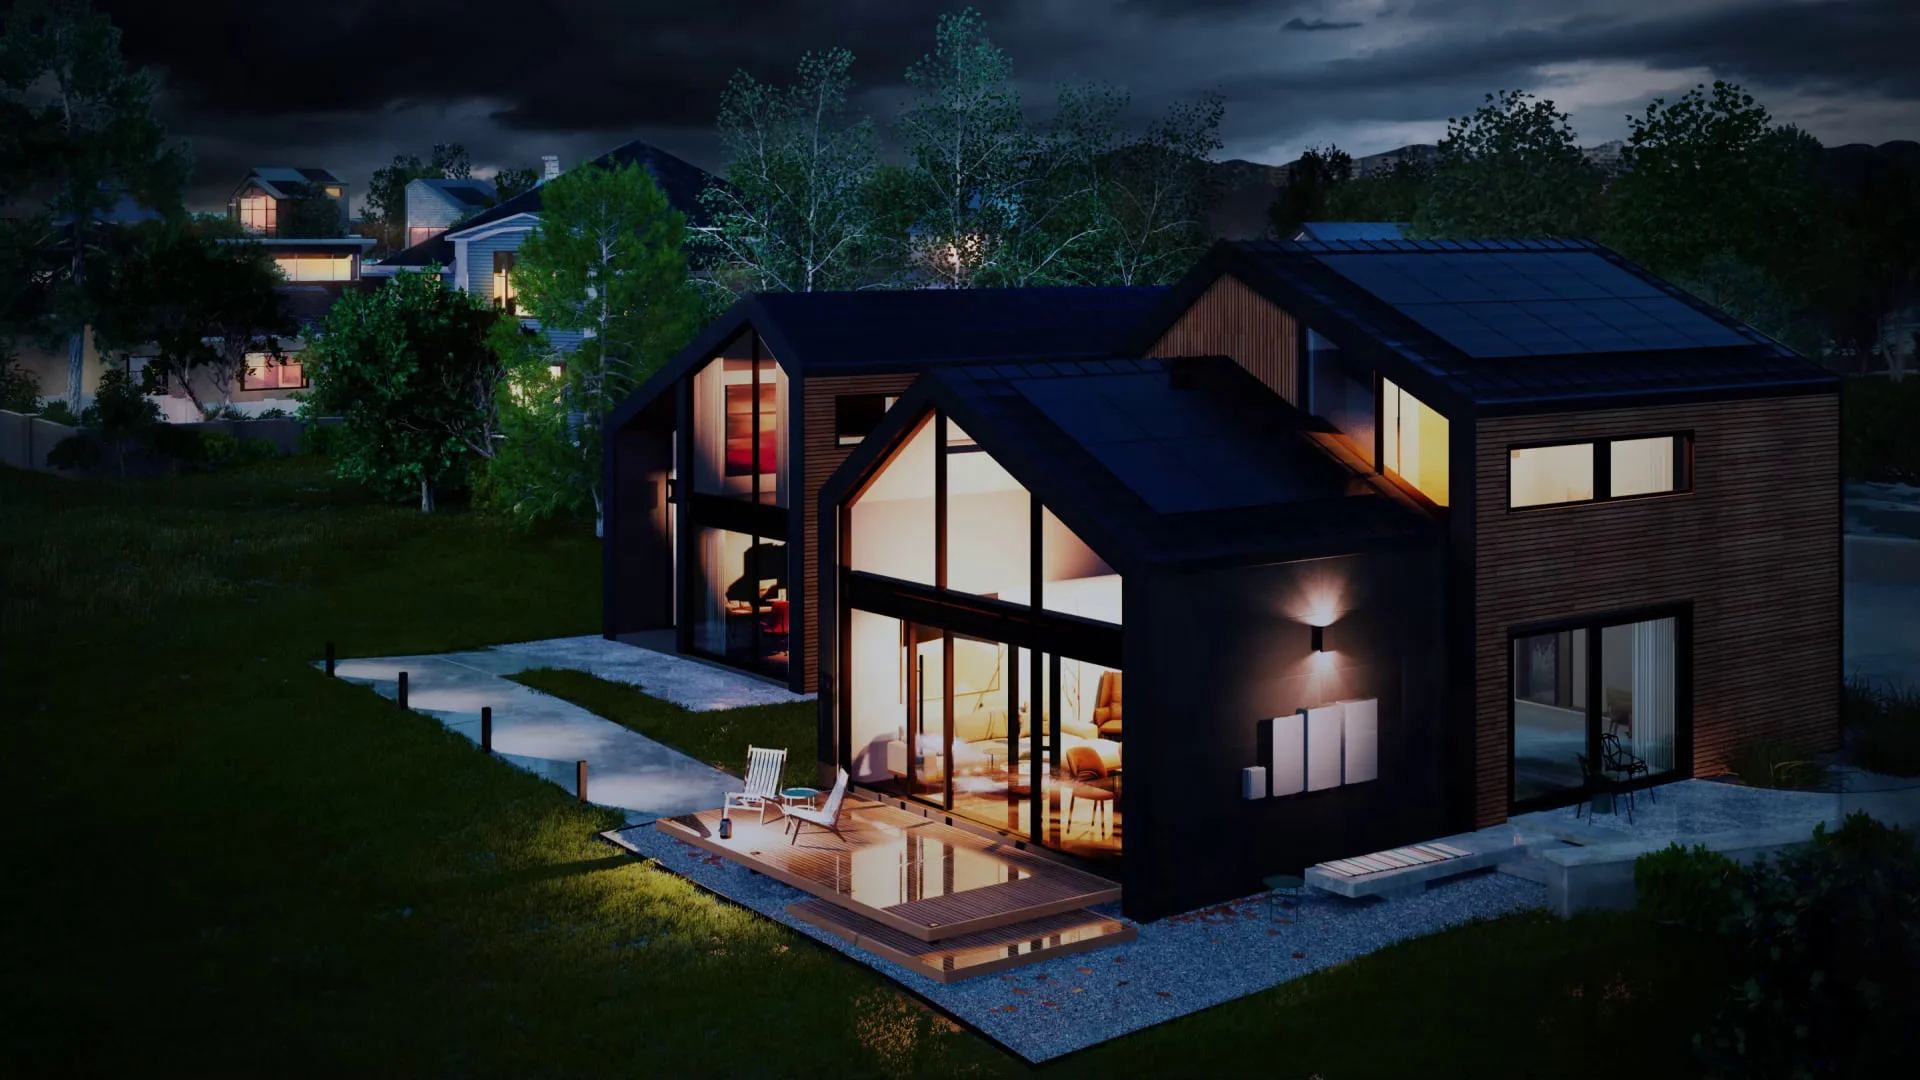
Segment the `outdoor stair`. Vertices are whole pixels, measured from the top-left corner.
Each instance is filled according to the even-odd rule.
[[[1499,833],[1475,832],[1357,857],[1388,868],[1353,874],[1340,873],[1340,869],[1354,870],[1353,859],[1333,860],[1308,868],[1303,875],[1305,884],[1321,891],[1349,898],[1406,896],[1424,891],[1429,883],[1521,860],[1527,855],[1527,848],[1510,835]],[[1412,857],[1395,854],[1413,848]],[[1395,867],[1394,862],[1412,863]]]

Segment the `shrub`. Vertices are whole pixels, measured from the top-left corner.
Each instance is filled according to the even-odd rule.
[[[186,468],[195,468],[204,463],[206,451],[203,432],[197,426],[186,424],[160,423],[148,428],[144,434],[148,449],[155,454],[170,459],[180,466]]]
[[[1714,930],[1732,909],[1741,867],[1735,860],[1698,844],[1690,851],[1675,842],[1664,849],[1637,857],[1633,868],[1638,909],[1657,921],[1676,923],[1700,930]]]
[[[281,454],[278,445],[269,439],[258,437],[245,437],[240,440],[238,448],[233,464],[243,467],[277,459]]]
[[[1856,812],[1832,835],[1817,825],[1811,846],[1782,855],[1774,866],[1762,861],[1739,874],[1736,904],[1720,923],[1719,935],[1727,947],[1735,988],[1709,1031],[1696,1037],[1696,1044],[1717,1074],[1795,1077],[1894,1075],[1897,1063],[1914,1050],[1912,1033],[1920,1023],[1920,864],[1911,837]]]
[[[221,469],[234,462],[240,451],[240,440],[228,432],[217,430],[203,432],[201,441],[204,447],[202,462],[209,469]]]
[[[39,382],[37,376],[20,365],[9,355],[0,350],[0,409],[26,414],[38,412],[39,394]]]
[[[1848,717],[1848,745],[1854,763],[1873,772],[1906,777],[1920,776],[1920,692],[1909,687],[1884,692],[1868,689],[1877,701],[1877,707],[1862,708]]]
[[[255,419],[284,419],[289,417],[290,415],[287,411],[278,407],[271,407],[260,412],[253,417]]]
[[[298,446],[300,454],[325,456],[330,454],[337,434],[335,425],[322,423],[317,420],[308,420],[298,437]]]
[[[1729,768],[1748,786],[1779,789],[1830,790],[1833,780],[1832,770],[1808,752],[1793,744],[1776,740],[1761,740],[1742,745],[1733,752],[1728,761]]]
[[[81,418],[71,410],[63,399],[54,399],[45,403],[39,410],[40,417],[51,422],[72,427],[81,427]]]
[[[48,451],[45,461],[48,466],[56,469],[91,470],[98,465],[103,455],[102,440],[92,432],[83,430],[67,437]]]

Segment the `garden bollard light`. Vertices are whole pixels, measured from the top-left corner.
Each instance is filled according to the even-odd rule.
[[[579,801],[588,802],[588,766],[586,760],[579,760],[576,764],[577,789]]]
[[[492,712],[490,706],[483,706],[481,713],[480,742],[484,753],[492,754]]]
[[[398,676],[397,702],[400,709],[406,710],[408,706],[408,671],[399,671]]]
[[[336,668],[336,651],[334,642],[328,641],[325,648],[325,670],[328,677],[334,677]]]

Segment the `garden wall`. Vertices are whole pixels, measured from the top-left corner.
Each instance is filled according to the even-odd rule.
[[[51,469],[45,463],[47,453],[56,445],[80,429],[29,416],[0,409],[0,463],[10,467],[67,475],[78,475],[72,470]],[[253,420],[220,420],[186,424],[202,433],[222,431],[237,439],[258,438],[272,442],[283,456],[299,453],[299,437],[308,422],[291,417]],[[330,425],[342,423],[339,418],[322,418],[315,423]],[[157,470],[142,468],[135,471],[144,473]]]

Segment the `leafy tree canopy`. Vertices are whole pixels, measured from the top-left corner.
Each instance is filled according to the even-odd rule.
[[[1603,170],[1589,162],[1576,143],[1567,117],[1551,102],[1517,90],[1488,94],[1485,105],[1468,118],[1449,118],[1448,134],[1439,145],[1439,157],[1431,184],[1411,223],[1412,234],[1435,238],[1495,238],[1582,237],[1594,234],[1600,222]]]
[[[436,273],[404,273],[371,293],[349,293],[331,309],[322,332],[302,357],[312,386],[302,406],[303,417],[339,416],[344,420],[332,444],[336,474],[359,480],[394,496],[417,491],[423,513],[433,511],[437,487],[463,480],[472,462],[493,452],[495,394],[504,368],[488,339],[500,317],[483,299],[445,285]]]
[[[1373,221],[1410,223],[1425,199],[1433,177],[1433,169],[1428,163],[1410,156],[1403,156],[1362,175],[1358,175],[1328,191],[1325,221]]]
[[[291,198],[282,200],[277,207],[276,236],[289,239],[334,238],[344,235],[347,214],[339,199],[331,198],[319,185],[306,185],[300,193]]]
[[[406,221],[405,188],[415,179],[463,179],[471,176],[471,162],[466,148],[461,143],[436,143],[426,161],[414,154],[396,154],[391,164],[375,171],[370,179],[362,215],[363,226],[371,232],[384,252],[406,247]]]
[[[1323,148],[1309,147],[1291,167],[1285,180],[1279,187],[1269,210],[1270,228],[1281,239],[1291,238],[1305,223],[1327,219],[1334,194],[1354,178],[1354,163],[1350,155],[1336,146]]]
[[[493,179],[497,200],[504,201],[527,192],[537,185],[540,175],[540,168],[531,164],[516,167],[502,168],[495,175]]]

